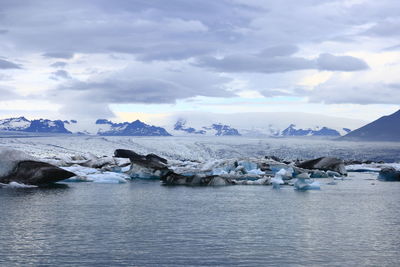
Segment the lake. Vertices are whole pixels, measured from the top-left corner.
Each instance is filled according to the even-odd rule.
[[[400,183],[375,181],[376,174],[362,173],[350,173],[349,180],[337,181],[337,185],[327,185],[330,179],[319,179],[322,190],[301,192],[288,185],[277,191],[270,186],[235,186],[209,187],[163,186],[157,181],[136,180],[125,184],[72,183],[51,188],[9,189],[0,189],[0,266],[7,266],[269,266],[398,266],[400,259]]]

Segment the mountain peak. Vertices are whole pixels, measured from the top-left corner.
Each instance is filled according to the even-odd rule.
[[[384,116],[368,124],[345,135],[342,139],[347,140],[354,140],[377,141],[400,141],[400,109],[394,113],[389,115]]]
[[[107,120],[101,119],[96,121],[96,124],[106,124],[110,125],[110,128],[106,130],[100,130],[97,134],[105,136],[171,136],[164,128],[160,127],[152,126],[140,121],[141,120],[136,120],[130,123],[128,122],[118,123],[114,123]]]

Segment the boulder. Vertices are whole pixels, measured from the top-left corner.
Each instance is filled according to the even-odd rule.
[[[331,157],[323,157],[315,159],[301,162],[297,164],[297,168],[298,167],[305,169],[314,169],[328,171],[333,171],[338,173],[342,175],[347,175],[347,172],[344,163],[344,161],[340,159]]]
[[[387,181],[400,181],[400,171],[395,169],[396,168],[390,167],[384,167],[379,173],[378,179],[380,180]]]

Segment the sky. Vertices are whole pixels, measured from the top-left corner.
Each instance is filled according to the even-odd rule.
[[[30,118],[71,119],[112,118],[117,121],[158,116],[176,112],[244,113],[249,112],[303,112],[370,121],[400,109],[400,1],[396,0],[217,0],[112,0],[30,0],[0,0],[0,117],[23,116]]]

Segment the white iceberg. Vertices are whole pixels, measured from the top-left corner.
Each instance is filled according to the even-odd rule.
[[[271,182],[273,186],[274,189],[279,189],[280,187],[280,185],[284,184],[284,182],[282,178],[283,176],[287,175],[287,170],[283,169],[280,169],[275,175],[275,177],[271,178]]]
[[[7,188],[35,188],[38,186],[32,185],[28,185],[16,182],[11,182],[7,184],[0,183],[0,187]]]

